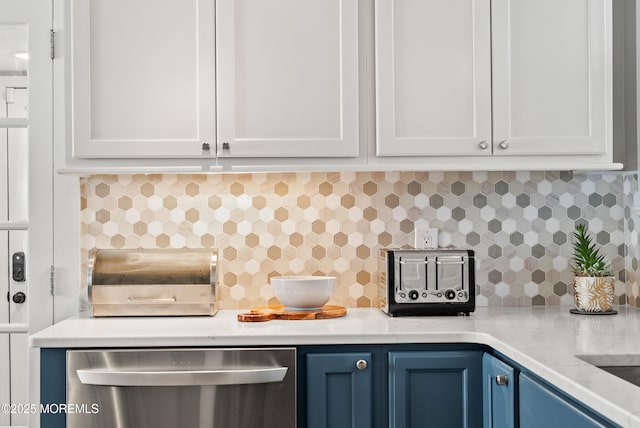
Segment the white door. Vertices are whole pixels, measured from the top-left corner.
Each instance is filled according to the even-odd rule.
[[[214,70],[214,13],[213,0],[70,0],[71,20],[73,157],[127,158],[182,157],[210,157],[215,155]],[[210,150],[203,150],[203,144],[209,144]]]
[[[611,0],[493,0],[493,97],[495,155],[593,154],[604,154],[611,149],[612,128],[611,97]]]
[[[0,125],[3,121],[5,127],[0,128],[0,162],[2,174],[0,181],[1,191],[0,214],[0,297],[3,303],[0,307],[0,342],[3,346],[0,356],[1,377],[9,381],[1,383],[0,390],[1,403],[29,403],[28,386],[27,344],[28,308],[26,304],[26,277],[17,271],[28,246],[28,177],[29,171],[28,160],[29,150],[27,134],[28,100],[26,65],[17,60],[14,64],[4,64],[4,75],[0,75]],[[27,42],[28,36],[28,27],[22,23],[4,27],[0,23],[0,30],[8,38],[12,36]],[[28,414],[9,413],[0,414],[0,426],[18,426],[27,425]]]
[[[376,0],[376,97],[377,156],[428,155],[491,155],[491,99],[490,0]]]
[[[52,120],[52,70],[50,34],[52,19],[52,2],[0,0],[0,296],[0,387],[0,399],[3,404],[33,404],[32,389],[38,379],[36,353],[29,351],[27,340],[29,332],[51,324],[53,307],[49,276],[52,263]],[[37,416],[24,412],[0,414],[0,426],[37,426]]]
[[[217,0],[216,5],[217,108],[218,126],[218,157],[355,157],[359,155],[358,73],[358,0]]]

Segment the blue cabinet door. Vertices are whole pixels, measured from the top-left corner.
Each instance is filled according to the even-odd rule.
[[[483,357],[483,428],[514,428],[516,423],[515,408],[515,394],[517,381],[514,368],[489,354],[485,353]]]
[[[451,352],[445,351],[430,352],[426,351],[416,352],[389,352],[388,360],[389,380],[389,428],[425,428],[432,427],[443,428],[478,427],[482,425],[482,408],[480,399],[482,392],[482,351],[472,351]]]
[[[307,365],[307,428],[370,428],[372,424],[372,354],[368,352],[356,353],[334,353],[308,354],[306,359]]]
[[[608,427],[613,426],[593,415],[540,383],[531,377],[521,373],[519,377],[519,419],[521,428],[555,428],[578,427],[582,428],[597,427]]]

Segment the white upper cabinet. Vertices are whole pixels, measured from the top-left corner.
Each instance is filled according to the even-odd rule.
[[[76,158],[107,158],[308,157],[357,157],[359,153],[359,69],[358,0],[204,0],[69,0],[71,8],[72,80],[72,155]]]
[[[216,0],[216,30],[218,143],[217,154],[222,157],[354,157],[359,155],[358,26],[358,0]]]
[[[72,87],[72,153],[74,157],[105,158],[140,157],[198,157],[215,155],[215,150],[203,151],[203,142],[215,147],[214,36],[214,11],[213,0],[70,0],[71,15]]]
[[[65,67],[70,67],[64,114],[71,113],[63,130],[67,171],[83,173],[129,170],[157,171],[284,170],[499,170],[618,169],[622,165],[613,163],[613,12],[610,0],[98,0],[65,0],[69,13],[70,56],[65,56]]]
[[[611,78],[611,2],[602,0],[493,0],[493,76],[494,140],[498,143],[494,148],[495,155],[576,154],[604,154],[611,139],[611,89],[608,83]]]
[[[485,154],[490,151],[491,137],[491,72],[490,1],[448,0],[378,0],[376,4],[376,70],[377,156],[428,155],[452,155]]]
[[[540,164],[546,162],[543,156],[586,155],[589,161],[606,163],[612,161],[611,2],[605,0],[413,0],[376,0],[376,17],[377,156],[408,156],[529,155]],[[496,164],[500,165],[522,169],[516,164]]]

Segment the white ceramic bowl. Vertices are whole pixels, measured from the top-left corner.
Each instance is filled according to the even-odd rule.
[[[329,299],[333,293],[336,283],[336,277],[318,276],[280,276],[269,279],[276,297],[284,306],[288,310],[303,310],[307,311],[320,309]]]

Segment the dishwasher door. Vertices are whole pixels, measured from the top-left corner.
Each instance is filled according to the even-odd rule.
[[[296,348],[221,348],[217,349],[187,349],[75,350],[67,352],[67,398],[70,409],[67,413],[67,428],[107,427],[112,428],[174,428],[178,427],[221,428],[283,428],[296,426]]]

